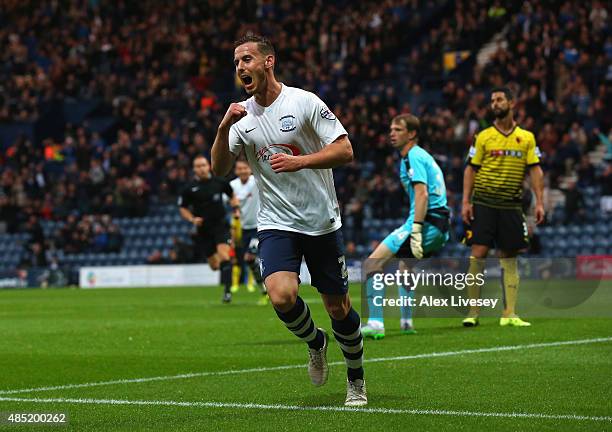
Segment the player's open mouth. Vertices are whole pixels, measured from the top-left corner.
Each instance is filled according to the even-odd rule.
[[[252,77],[247,75],[242,75],[240,78],[245,86],[249,86],[253,81]]]

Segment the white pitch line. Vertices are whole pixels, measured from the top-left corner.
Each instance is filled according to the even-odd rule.
[[[124,384],[164,381],[212,376],[218,376],[244,374],[256,372],[263,372],[303,368],[308,365],[302,364],[289,365],[221,371],[212,371],[189,373],[175,375],[139,378],[123,379],[75,384],[8,390],[0,390],[0,395],[4,395],[69,389]],[[410,360],[417,359],[456,356],[467,354],[472,354],[552,347],[561,346],[611,342],[612,337],[598,338],[517,345],[503,346],[455,351],[435,352],[412,355],[367,359],[363,361],[369,363]],[[329,366],[345,365],[344,361],[329,362]]]
[[[483,412],[425,409],[403,409],[323,406],[305,406],[273,404],[212,402],[164,401],[100,399],[48,398],[28,398],[0,397],[0,401],[40,403],[60,403],[83,404],[114,405],[163,406],[248,409],[267,410],[310,411],[345,412],[392,414],[430,415],[445,416],[460,416],[506,418],[519,418],[534,419],[591,421],[612,422],[612,416],[588,416],[572,414],[555,414],[508,412]]]

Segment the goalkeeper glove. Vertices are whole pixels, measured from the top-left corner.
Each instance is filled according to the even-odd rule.
[[[422,259],[423,257],[422,236],[422,232],[423,222],[414,222],[412,228],[410,239],[410,246],[413,256],[418,259]]]

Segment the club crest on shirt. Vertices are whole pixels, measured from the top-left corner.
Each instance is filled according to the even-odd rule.
[[[292,131],[296,129],[296,120],[295,116],[291,115],[285,115],[279,119],[281,126],[280,131],[283,132],[288,132]]]

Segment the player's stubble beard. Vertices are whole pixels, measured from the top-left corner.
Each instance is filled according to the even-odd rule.
[[[509,107],[505,109],[494,109],[493,111],[494,117],[495,115],[496,120],[501,121],[507,118],[510,113],[510,109]]]

